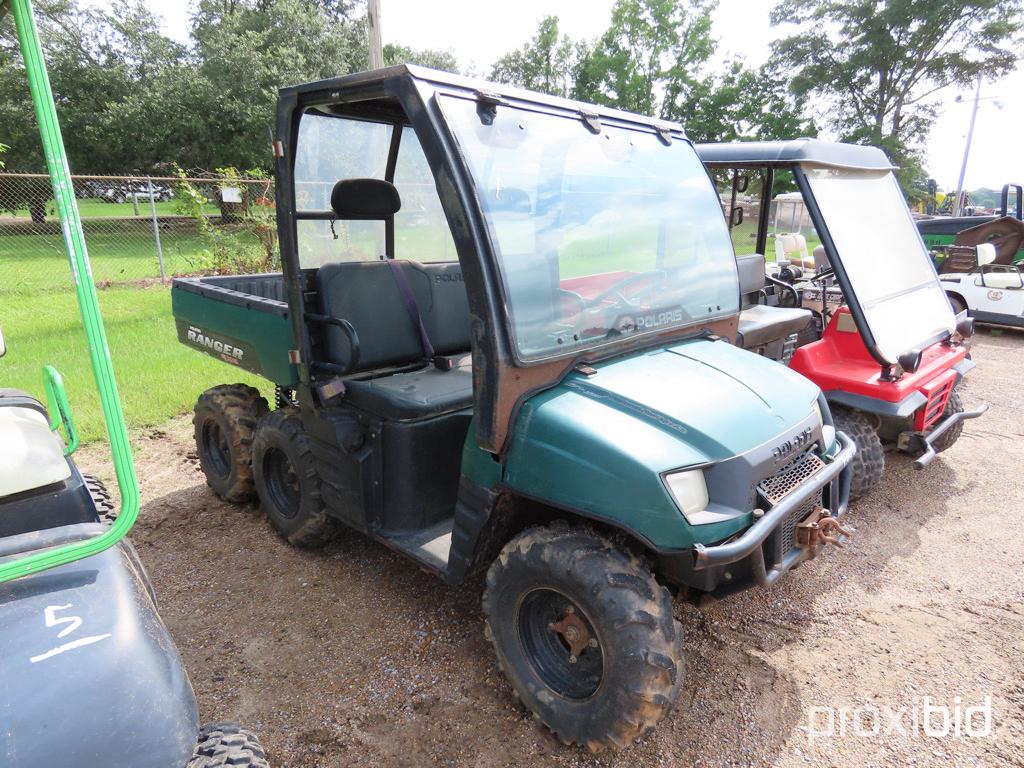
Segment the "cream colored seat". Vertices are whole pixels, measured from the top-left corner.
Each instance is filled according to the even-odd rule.
[[[808,253],[806,238],[801,233],[780,233],[775,236],[775,254],[777,263],[787,260],[802,267],[813,268],[815,264]]]
[[[0,406],[0,498],[65,481],[71,477],[71,469],[64,455],[64,446],[59,437],[50,430],[46,417],[37,409],[14,405]]]

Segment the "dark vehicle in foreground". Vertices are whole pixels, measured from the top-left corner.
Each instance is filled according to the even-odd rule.
[[[158,613],[152,585],[130,541],[122,538],[117,544],[94,555],[0,584],[0,682],[5,693],[0,703],[0,763],[8,768],[131,766],[135,768],[207,768],[214,765],[267,766],[256,736],[232,724],[199,725],[196,699],[178,651]],[[0,388],[0,567],[66,545],[95,539],[108,532],[117,512],[101,481],[81,474],[70,454],[76,439],[71,414],[58,373],[47,368],[47,389],[53,394],[49,409],[27,392]],[[62,427],[70,439],[67,447],[55,429]]]
[[[974,322],[963,315],[955,316],[913,222],[886,155],[876,148],[799,139],[791,141],[698,145],[697,150],[705,164],[735,196],[738,189],[761,191],[752,253],[738,256],[744,308],[739,317],[740,344],[786,363],[821,387],[832,409],[836,425],[857,443],[852,492],[854,499],[870,491],[882,479],[886,448],[913,453],[917,469],[923,468],[960,436],[964,420],[980,416],[988,406],[965,412],[956,386],[974,364],[967,355]],[[814,268],[783,262],[767,266],[764,255],[769,237],[789,237],[790,233],[772,232],[769,225],[773,191],[780,180],[799,189],[811,233],[821,242],[814,249]],[[731,208],[725,212],[731,229],[739,218]]]
[[[53,97],[29,0],[0,1],[0,19],[12,12],[62,228],[120,492],[120,515],[100,482],[81,475],[71,457],[78,442],[71,410],[59,374],[50,366],[43,370],[49,409],[26,392],[0,387],[0,764],[7,768],[88,768],[124,766],[135,768],[210,768],[227,765],[267,768],[263,753],[252,734],[228,725],[199,726],[196,700],[176,648],[158,614],[152,586],[132,546],[124,538],[138,516],[138,485]],[[7,351],[0,335],[0,357]]]
[[[228,501],[257,497],[277,532],[298,546],[323,544],[341,524],[368,534],[453,585],[485,568],[484,619],[500,663],[522,701],[564,741],[592,748],[624,747],[656,725],[674,703],[683,684],[682,638],[667,587],[694,601],[770,584],[841,534],[838,519],[846,509],[853,443],[834,427],[827,403],[814,385],[784,367],[733,346],[739,307],[736,265],[715,191],[690,142],[675,124],[423,69],[401,66],[281,90],[278,103],[275,182],[283,274],[177,279],[171,293],[180,342],[271,380],[276,388],[274,410],[255,388],[228,384],[200,395],[194,421],[198,453],[210,487]]]

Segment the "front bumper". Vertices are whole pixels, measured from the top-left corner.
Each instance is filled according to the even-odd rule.
[[[984,404],[972,410],[953,413],[934,426],[926,434],[915,434],[923,453],[914,462],[914,467],[919,470],[924,468],[936,458],[937,454],[933,446],[940,436],[956,424],[968,419],[978,418],[988,410],[988,404]]]
[[[832,517],[839,518],[847,512],[852,470],[850,464],[856,451],[853,441],[842,432],[837,432],[836,437],[841,449],[825,468],[805,480],[737,537],[721,544],[707,546],[699,544],[685,552],[661,556],[658,570],[669,580],[706,595],[721,597],[755,585],[766,586],[772,584],[784,573],[812,556],[811,550],[794,546],[783,552],[781,542],[789,540],[781,535],[783,526],[795,524],[794,517],[826,489]]]

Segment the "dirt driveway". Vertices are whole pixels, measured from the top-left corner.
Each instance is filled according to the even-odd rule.
[[[725,765],[832,766],[947,765],[1024,765],[1024,333],[981,331],[974,351],[978,368],[963,385],[966,404],[991,403],[988,416],[968,424],[960,442],[923,473],[902,456],[891,457],[883,488],[850,512],[856,538],[847,549],[829,551],[765,591],[753,591],[707,609],[676,606],[684,628],[688,678],[678,705],[653,734],[625,753],[595,756],[556,743],[516,702],[482,635],[479,581],[453,591],[357,533],[347,535],[322,552],[297,551],[280,542],[255,508],[221,504],[205,487],[194,456],[188,419],[182,418],[137,440],[144,505],[133,539],[155,583],[163,616],[184,656],[205,720],[235,719],[257,729],[275,766],[652,766]],[[105,470],[97,448],[83,456],[83,465]]]

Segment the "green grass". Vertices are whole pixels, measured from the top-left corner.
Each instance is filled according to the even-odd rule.
[[[126,420],[130,429],[159,425],[191,409],[198,394],[214,384],[241,381],[260,387],[267,395],[271,386],[265,381],[189,349],[178,343],[171,311],[169,288],[158,286],[143,289],[120,287],[103,290],[98,293]],[[103,438],[105,431],[77,304],[72,292],[0,297],[0,322],[9,352],[0,362],[0,386],[24,389],[42,398],[41,370],[44,364],[54,364],[63,376],[83,443]]]
[[[29,295],[50,291],[71,289],[72,284],[62,236],[55,234],[5,234],[0,237],[0,296],[7,294]],[[110,282],[125,282],[159,277],[159,268],[153,234],[145,231],[93,231],[93,227],[87,227],[86,238],[94,279],[97,283]],[[200,236],[194,232],[170,230],[160,233],[167,276],[192,271],[195,255],[204,247]]]
[[[120,203],[106,202],[99,199],[88,198],[77,200],[80,217],[84,219],[112,217],[124,218],[136,216],[150,220],[152,213],[148,197],[139,197],[137,215],[132,202]],[[155,204],[158,216],[179,216],[176,202],[172,200],[167,202],[157,201]],[[0,215],[28,219],[30,215],[26,206],[12,212],[6,211]],[[210,215],[220,215],[220,209],[216,203],[211,202],[203,206],[203,212]],[[51,200],[46,203],[47,219],[52,221],[57,217],[55,203]]]

